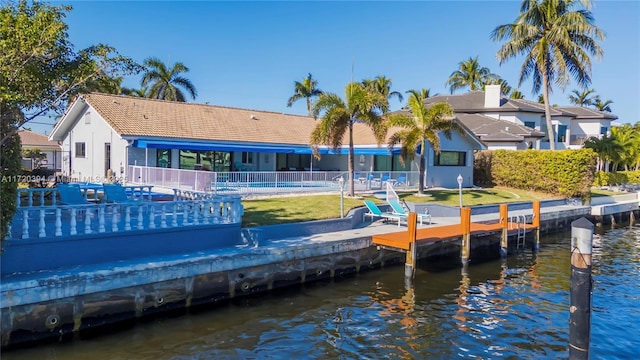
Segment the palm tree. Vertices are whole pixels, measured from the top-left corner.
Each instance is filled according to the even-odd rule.
[[[123,88],[122,87],[121,94],[124,95],[136,97],[141,97],[143,98],[148,97],[148,87],[142,87],[137,89],[131,88],[125,88],[127,87]]]
[[[483,85],[483,90],[485,90],[486,85],[500,85],[501,94],[505,96],[509,95],[512,91],[512,87],[508,84],[508,82],[497,75],[493,75],[496,77],[487,82],[487,83]]]
[[[190,70],[183,64],[178,62],[174,64],[169,68],[163,62],[156,58],[147,58],[144,62],[146,71],[141,82],[141,87],[149,87],[148,94],[149,98],[166,100],[182,102],[186,102],[186,99],[179,87],[184,88],[193,99],[197,97],[197,92],[190,80],[181,75]]]
[[[595,93],[595,89],[591,89],[585,90],[581,92],[575,88],[572,92],[572,95],[569,95],[569,100],[571,104],[577,105],[581,107],[584,107],[589,105],[593,105],[595,100],[598,96],[591,96]]]
[[[600,111],[606,112],[610,112],[612,111],[610,105],[614,102],[611,100],[602,101],[599,96],[596,96],[594,101],[592,105],[597,109]]]
[[[497,81],[499,77],[496,75],[491,73],[487,67],[481,67],[478,62],[478,56],[474,58],[470,58],[459,63],[459,69],[451,73],[450,77],[449,77],[444,86],[449,86],[452,94],[457,90],[468,87],[472,91],[481,89],[492,80]]]
[[[620,144],[616,142],[614,138],[605,134],[602,138],[592,137],[588,138],[584,143],[584,147],[593,149],[598,156],[598,162],[597,171],[608,171],[610,162],[614,162],[619,161],[619,153],[623,150]]]
[[[379,144],[383,142],[386,135],[386,130],[383,123],[384,109],[388,108],[388,99],[379,92],[373,91],[358,82],[352,82],[346,86],[344,100],[334,93],[322,93],[313,108],[313,115],[316,119],[322,113],[321,121],[311,133],[310,141],[315,157],[320,160],[319,145],[330,145],[332,149],[337,150],[342,147],[344,136],[348,134],[349,147],[348,158],[349,186],[349,195],[354,197],[354,160],[353,127],[356,122],[365,124],[371,128]]]
[[[287,104],[288,107],[291,107],[295,101],[300,100],[298,99],[306,98],[307,104],[307,108],[309,116],[313,115],[312,114],[312,98],[320,96],[323,92],[317,88],[318,82],[312,78],[312,74],[310,72],[307,77],[301,82],[295,81],[294,86],[294,95],[289,98]]]
[[[380,75],[373,79],[365,79],[361,82],[364,86],[369,88],[373,91],[376,91],[382,94],[389,99],[396,97],[401,103],[403,99],[402,93],[395,91],[391,91],[392,80],[382,75]]]
[[[454,120],[454,110],[447,102],[439,102],[426,106],[425,101],[429,96],[429,89],[409,90],[408,108],[412,113],[400,112],[389,115],[387,126],[396,127],[402,128],[389,137],[388,146],[390,153],[396,144],[401,144],[400,160],[403,165],[406,160],[412,160],[418,147],[420,147],[419,174],[419,185],[418,190],[420,194],[424,194],[425,164],[425,156],[426,142],[430,143],[436,153],[440,153],[440,141],[439,132],[443,133],[447,139],[451,139],[451,131],[454,130],[464,134],[463,130]]]
[[[509,97],[512,99],[524,99],[525,97],[523,93],[517,89],[513,89],[510,94]]]
[[[625,171],[629,171],[631,168],[636,166],[640,157],[640,131],[629,124],[625,124],[620,127],[612,127],[611,131],[612,133],[612,137],[622,150],[619,155],[621,165],[624,166]]]
[[[582,88],[586,88],[590,83],[591,62],[589,53],[597,58],[603,56],[603,51],[596,41],[604,39],[604,33],[593,24],[594,20],[589,8],[591,0],[522,0],[520,14],[512,24],[501,25],[495,28],[491,34],[493,41],[506,40],[497,53],[500,64],[520,54],[525,56],[525,60],[521,68],[519,86],[531,75],[533,79],[533,92],[538,94],[541,88],[545,106],[545,114],[551,150],[555,150],[555,138],[550,114],[549,93],[553,82],[564,89],[572,76]],[[573,10],[579,2],[584,5],[584,9]]]

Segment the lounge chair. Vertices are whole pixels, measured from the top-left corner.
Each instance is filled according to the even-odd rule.
[[[136,200],[132,197],[130,198],[127,194],[124,187],[120,185],[116,184],[103,184],[105,199],[105,201],[110,203],[133,204],[139,204],[143,200]]]
[[[79,185],[75,184],[58,184],[57,187],[60,198],[60,203],[67,205],[77,205],[90,204],[90,202],[86,199],[81,190]]]
[[[406,176],[400,176],[396,179],[388,180],[392,182],[392,186],[406,186]]]
[[[385,220],[393,219],[398,221],[398,226],[400,226],[400,221],[407,218],[404,216],[396,214],[386,213],[382,212],[374,202],[370,200],[363,200],[369,212],[363,215],[363,222],[367,216],[371,217],[371,222],[376,217],[381,218]]]
[[[393,209],[393,213],[399,215],[404,216],[408,216],[408,213],[409,214],[398,200],[391,200],[387,199],[387,201],[392,208]],[[427,212],[423,214],[417,214],[419,220],[421,225],[422,225],[424,219],[428,219],[430,225],[431,223],[431,216],[428,212],[428,209]]]

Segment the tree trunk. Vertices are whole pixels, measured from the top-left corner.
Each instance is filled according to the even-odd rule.
[[[349,145],[348,160],[349,182],[349,196],[354,197],[355,193],[354,190],[354,156],[353,133],[353,122],[350,122],[349,127]]]
[[[542,70],[543,96],[544,102],[547,131],[549,138],[550,146],[550,150],[555,150],[555,132],[551,120],[549,98],[549,82],[547,73],[546,68]]]

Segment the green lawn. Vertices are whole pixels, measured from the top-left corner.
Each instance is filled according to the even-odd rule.
[[[243,200],[245,211],[243,217],[243,227],[315,220],[336,218],[340,218],[340,195],[304,195],[248,200]],[[519,190],[495,188],[491,189],[477,190],[467,189],[463,190],[463,205],[467,206],[508,202],[527,201],[547,199],[552,197],[546,194],[533,193]],[[457,190],[430,190],[426,192],[431,196],[418,196],[413,193],[399,193],[400,198],[408,202],[421,203],[435,203],[453,206],[457,206],[459,201],[459,195]],[[363,206],[363,200],[345,197],[344,203],[345,215],[351,208]],[[370,199],[377,203],[385,203],[384,201],[371,196],[364,199]]]

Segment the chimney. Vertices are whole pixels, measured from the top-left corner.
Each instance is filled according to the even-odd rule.
[[[484,108],[500,108],[501,92],[501,86],[498,84],[494,85],[485,85],[485,101]]]

